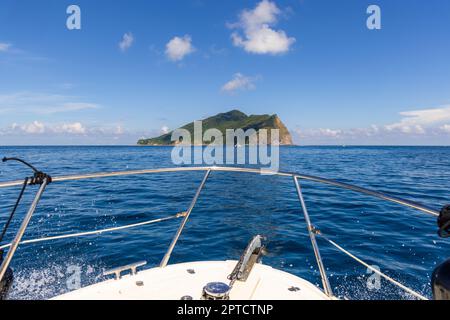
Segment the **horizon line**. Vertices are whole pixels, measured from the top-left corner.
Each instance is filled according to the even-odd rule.
[[[0,143],[0,148],[7,147],[128,147],[151,148],[156,148],[160,147],[165,148],[171,148],[174,146],[168,145],[148,145],[126,144],[34,144],[22,145],[18,144],[6,145],[1,145]],[[387,144],[383,145],[375,144],[303,144],[305,145],[297,144],[290,145],[279,145],[279,147],[289,148],[292,147],[339,147],[343,148],[348,147],[450,147],[450,144],[446,145],[419,144]],[[197,146],[193,145],[190,147],[205,147],[203,146]]]

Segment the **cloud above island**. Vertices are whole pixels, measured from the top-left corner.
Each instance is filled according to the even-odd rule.
[[[132,45],[134,41],[134,37],[132,33],[130,32],[123,34],[122,40],[119,43],[119,47],[122,52],[124,52],[128,50]]]
[[[288,52],[293,44],[295,43],[296,39],[287,35],[285,31],[281,30],[275,30],[274,26],[278,23],[278,19],[282,12],[275,3],[268,0],[263,0],[252,10],[243,10],[239,16],[238,22],[227,25],[229,28],[237,30],[231,34],[231,38],[234,45],[242,48],[247,52],[255,54],[269,54],[273,55],[282,54]]]
[[[255,81],[257,81],[258,77],[249,77],[244,75],[240,73],[236,73],[232,76],[234,77],[222,86],[221,91],[227,93],[232,94],[237,92],[238,91],[245,91],[252,90],[256,88]]]
[[[178,62],[184,59],[188,55],[194,53],[195,49],[192,43],[192,39],[190,35],[186,35],[182,37],[176,36],[169,41],[166,45],[166,49],[165,53],[167,58],[171,61]]]
[[[161,134],[166,134],[170,132],[170,128],[167,126],[163,126],[160,131],[161,131]]]

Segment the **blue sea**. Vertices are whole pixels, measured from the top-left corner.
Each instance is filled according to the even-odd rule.
[[[294,274],[320,285],[320,278],[292,178],[236,173],[212,172],[171,258],[170,263],[205,260],[238,259],[250,239],[257,234],[266,235],[268,255],[263,258],[263,263]],[[313,224],[338,244],[402,283],[431,298],[430,276],[436,266],[450,256],[450,242],[437,237],[436,218],[399,205],[325,185],[301,181]],[[50,184],[23,238],[28,239],[120,226],[172,215],[187,209],[203,176],[203,172],[184,172],[86,180]],[[181,220],[171,220],[157,224],[99,235],[19,246],[12,263],[15,279],[10,299],[45,299],[69,291],[73,282],[73,275],[80,274],[82,287],[103,280],[103,270],[146,259],[148,269],[159,264]],[[282,147],[280,151],[280,170],[324,177],[376,190],[421,203],[437,210],[450,202],[450,147]],[[100,146],[96,147],[0,147],[0,156],[20,157],[53,176],[110,171],[172,167],[171,148],[159,147]],[[356,299],[413,299],[409,295],[382,279],[380,288],[368,288],[372,274],[365,268],[335,249],[320,237],[318,241],[334,293],[341,298]],[[0,227],[4,224],[21,187],[0,189]],[[31,174],[29,169],[17,163],[0,163],[0,181],[20,179]],[[36,187],[30,187],[5,240],[10,242],[29,204]]]

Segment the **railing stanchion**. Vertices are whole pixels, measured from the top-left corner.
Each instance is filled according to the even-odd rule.
[[[182,232],[197,201],[201,191],[203,188],[210,174],[211,170],[212,169],[208,169],[191,203],[189,208],[186,213],[186,214],[179,227],[169,247],[160,264],[160,267],[163,268],[167,266],[169,260],[173,250]]]
[[[314,252],[320,273],[325,294],[330,297],[334,296],[333,295],[332,290],[328,279],[326,273],[323,263],[318,245],[316,239],[313,226],[311,223],[307,208],[305,203],[300,185],[297,176],[293,175],[293,177],[295,184],[299,200],[301,204],[303,213],[307,226],[309,235]]]

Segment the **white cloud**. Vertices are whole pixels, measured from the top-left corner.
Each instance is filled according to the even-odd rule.
[[[84,134],[86,133],[86,129],[80,122],[76,122],[74,123],[68,124],[64,124],[60,127],[56,127],[55,130],[55,131],[63,133],[76,134]]]
[[[161,133],[164,134],[170,133],[169,132],[170,130],[168,126],[163,126],[161,129]]]
[[[403,117],[399,122],[385,126],[386,131],[397,131],[408,134],[408,133],[423,134],[426,132],[426,128],[438,124],[442,124],[443,122],[450,121],[450,106],[445,106],[437,108],[420,110],[402,112],[399,114]]]
[[[13,46],[9,43],[0,43],[0,52],[5,52],[9,51],[9,49]]]
[[[158,135],[159,130],[152,130],[151,132],[138,130],[127,130],[119,123],[100,123],[94,122],[89,124],[82,121],[64,122],[48,122],[37,120],[31,122],[17,123],[12,123],[11,125],[0,127],[0,144],[3,145],[99,145],[119,145],[117,144],[131,145],[136,143],[138,137],[145,136],[145,137]]]
[[[51,134],[59,133],[76,134],[85,134],[87,130],[80,122],[69,123],[65,123],[58,125],[48,125],[36,120],[30,123],[20,125],[14,122],[7,130],[3,130],[3,134],[7,133],[12,134],[16,133],[29,134],[33,135],[46,133]]]
[[[122,52],[123,52],[130,48],[132,45],[134,41],[134,39],[133,34],[129,32],[124,34],[122,39],[119,44],[119,47]]]
[[[338,129],[322,128],[317,128],[319,129],[306,129],[304,130],[300,129],[296,129],[295,132],[300,138],[332,138],[334,139],[339,138],[346,134],[347,133],[342,130]]]
[[[250,90],[255,89],[255,84],[253,83],[257,80],[256,79],[255,77],[248,77],[240,73],[236,73],[231,80],[224,84],[221,89],[223,92],[232,93],[233,93],[239,90]]]
[[[39,114],[52,114],[79,111],[89,109],[96,109],[100,107],[98,104],[93,103],[81,102],[75,97],[53,94],[26,92],[16,92],[18,93],[6,94],[0,94],[0,114],[18,114],[23,113],[30,114],[28,113]]]
[[[277,7],[275,3],[268,0],[263,0],[252,10],[245,10],[240,14],[238,22],[228,26],[234,29],[239,29],[243,32],[233,32],[231,36],[234,45],[243,48],[248,52],[258,54],[281,54],[287,52],[296,40],[295,38],[287,36],[283,30],[275,30],[272,28],[278,21],[278,17],[282,11]]]
[[[4,135],[48,135],[82,135],[91,134],[95,135],[102,134],[120,134],[116,129],[104,127],[97,128],[95,127],[89,128],[80,122],[64,123],[54,124],[41,122],[41,121],[36,120],[30,123],[18,124],[14,123],[8,127],[0,129],[0,133]],[[123,128],[120,128],[121,132],[124,132]]]
[[[450,121],[450,106],[443,106],[443,107],[401,112],[402,117],[398,122],[386,125],[374,125],[363,128],[352,128],[342,129],[324,128],[298,129],[294,130],[295,137],[302,143],[315,144],[381,144],[425,144],[436,145],[440,144],[449,145],[448,135],[450,134],[450,124],[446,121]]]
[[[327,128],[328,129],[319,129],[319,131],[320,135],[328,137],[339,137],[342,133],[342,131],[340,130],[335,130]]]
[[[192,39],[188,34],[183,37],[175,37],[169,41],[166,45],[166,55],[170,61],[180,61],[187,55],[192,54],[195,50],[192,44]]]
[[[125,131],[122,125],[117,125],[116,130],[115,128],[115,133],[116,135],[120,135],[124,134]]]
[[[71,102],[67,102],[69,103],[64,103],[59,106],[51,108],[51,107],[45,109],[40,111],[40,113],[47,114],[51,114],[65,112],[77,111],[89,109],[96,109],[100,107],[97,104],[91,103]]]
[[[445,133],[449,133],[450,135],[450,124],[446,124],[440,127],[440,129],[441,131]]]
[[[31,122],[33,123],[23,125],[21,126],[17,126],[17,124],[13,124],[12,128],[13,127],[15,129],[19,129],[25,133],[32,134],[39,134],[44,133],[46,129],[44,124],[42,122],[36,121]]]
[[[324,128],[302,129],[296,129],[295,132],[298,138],[309,140],[311,139],[319,141],[335,141],[336,143],[340,143],[340,141],[350,141],[361,140],[359,141],[374,139],[385,139],[387,143],[391,138],[406,137],[414,137],[423,136],[427,134],[433,134],[437,131],[433,129],[427,130],[419,126],[410,127],[392,130],[387,128],[387,126],[382,126],[372,125],[365,128],[356,128],[340,129]]]

